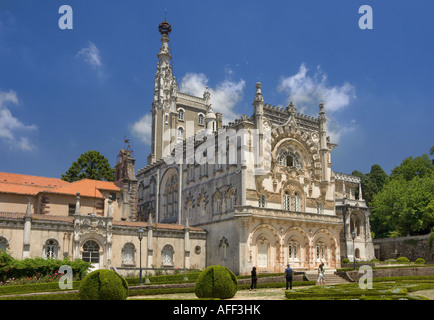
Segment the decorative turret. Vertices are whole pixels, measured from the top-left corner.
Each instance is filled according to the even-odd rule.
[[[213,132],[217,130],[217,118],[215,113],[214,112],[210,103],[210,94],[207,86],[206,88],[203,95],[206,105],[207,105],[206,122],[206,128],[208,132]]]
[[[263,135],[263,124],[264,104],[264,100],[262,94],[261,87],[261,83],[257,81],[256,86],[256,92],[253,104],[254,108],[255,122],[256,128],[259,129],[259,133]]]

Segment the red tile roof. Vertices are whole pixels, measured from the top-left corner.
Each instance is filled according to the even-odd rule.
[[[54,188],[65,185],[70,183],[60,179],[26,175],[0,172],[0,192],[6,193],[10,193],[30,195],[35,195],[43,190]]]
[[[48,193],[54,193],[68,195],[75,195],[79,191],[81,196],[102,198],[103,196],[100,190],[103,190],[115,192],[121,190],[112,182],[85,179],[70,183],[60,179],[26,175],[6,173],[0,172],[0,192],[34,196],[41,192]]]
[[[85,179],[70,183],[67,185],[61,186],[54,189],[45,190],[44,192],[71,195],[76,195],[77,192],[79,192],[81,196],[102,198],[103,196],[100,190],[116,192],[120,191],[120,188],[116,186],[113,182],[102,181],[96,180]]]

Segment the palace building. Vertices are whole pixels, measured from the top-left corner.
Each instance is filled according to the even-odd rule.
[[[374,257],[369,222],[370,211],[362,197],[359,177],[332,172],[331,154],[336,145],[332,143],[327,135],[324,105],[320,102],[318,118],[297,113],[296,107],[291,103],[285,109],[266,104],[261,89],[261,83],[256,83],[256,93],[252,94],[253,110],[250,116],[244,115],[227,125],[222,125],[222,115],[214,112],[210,103],[210,93],[206,88],[202,97],[195,97],[178,91],[177,84],[171,70],[169,44],[170,24],[164,21],[159,28],[162,38],[155,78],[154,97],[152,105],[152,144],[147,166],[137,172],[138,192],[138,219],[144,221],[149,220],[180,225],[187,224],[206,230],[207,236],[206,265],[218,264],[223,265],[240,274],[247,274],[254,265],[261,271],[281,271],[287,263],[300,270],[313,270],[322,261],[331,268],[339,268],[341,258],[369,260]]]
[[[316,117],[299,114],[291,102],[285,109],[265,103],[259,81],[252,90],[252,113],[223,125],[222,113],[214,113],[208,88],[201,98],[180,92],[172,72],[169,36],[171,25],[165,21],[158,26],[162,36],[155,77],[152,107],[152,143],[146,166],[135,172],[132,150],[128,147],[120,151],[115,168],[115,182],[85,180],[69,183],[58,179],[0,173],[0,249],[9,248],[15,258],[36,257],[79,258],[92,262],[95,268],[114,268],[126,274],[139,268],[139,252],[143,248],[142,265],[145,269],[203,268],[216,264],[226,266],[237,274],[248,274],[254,265],[261,272],[282,272],[288,262],[295,270],[313,270],[323,261],[329,269],[339,268],[341,259],[371,260],[374,256],[369,221],[370,210],[363,199],[360,178],[332,171],[331,153],[336,146],[327,135],[325,106],[320,102]],[[138,239],[138,229],[143,230],[143,240]]]

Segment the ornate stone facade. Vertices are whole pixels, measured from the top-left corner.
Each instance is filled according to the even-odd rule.
[[[287,262],[300,270],[313,270],[322,260],[330,268],[338,268],[343,257],[353,257],[348,242],[348,231],[357,230],[356,247],[358,260],[374,257],[369,225],[369,210],[362,199],[358,200],[353,199],[354,188],[360,184],[357,178],[332,172],[330,154],[336,145],[331,143],[327,135],[324,105],[320,102],[318,118],[299,114],[291,102],[285,109],[265,104],[261,89],[261,83],[257,83],[253,103],[253,115],[244,116],[223,126],[209,104],[210,94],[206,89],[202,98],[187,96],[178,91],[170,67],[170,57],[165,53],[169,33],[164,33],[162,39],[163,46],[160,50],[156,79],[166,78],[168,87],[161,92],[161,81],[156,81],[153,108],[153,116],[163,109],[172,111],[173,117],[163,126],[160,118],[155,117],[153,123],[153,145],[147,166],[138,171],[138,214],[144,220],[149,214],[160,223],[187,224],[205,229],[207,233],[207,265],[217,264],[224,265],[239,274],[248,274],[254,265],[260,272],[282,271]],[[178,135],[179,140],[172,137],[186,113],[192,121],[190,135]],[[351,194],[342,210],[340,199],[336,192],[343,184]],[[166,148],[166,152],[158,152],[158,145]],[[205,119],[201,118],[206,110]]]

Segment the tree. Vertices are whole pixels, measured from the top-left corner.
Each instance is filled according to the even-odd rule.
[[[417,158],[409,157],[402,161],[400,166],[395,167],[392,171],[391,175],[392,179],[398,176],[401,176],[408,181],[412,180],[416,176],[422,177],[427,174],[428,174],[434,170],[434,165],[427,154],[422,155],[424,156],[415,157]]]
[[[66,181],[71,182],[77,181],[83,179],[89,179],[109,181],[114,181],[114,169],[110,165],[107,159],[101,154],[97,151],[88,151],[87,153],[81,154],[77,161],[73,162],[71,167],[62,175],[62,180]]]
[[[400,236],[424,234],[428,233],[434,226],[434,171],[432,170],[422,176],[416,174],[411,180],[407,180],[403,175],[397,175],[388,181],[380,192],[374,196],[372,203],[374,207],[371,216],[371,225],[373,230],[377,236],[381,237]]]
[[[434,155],[434,146],[432,146],[430,150],[430,155]],[[432,160],[432,164],[434,165],[434,157]]]
[[[375,164],[371,168],[370,173],[364,174],[359,171],[353,171],[352,175],[356,176],[361,178],[361,184],[363,197],[369,206],[375,194],[382,190],[383,187],[388,178],[388,176],[380,166],[381,165]],[[358,190],[355,191],[357,192],[356,196],[358,196]]]

